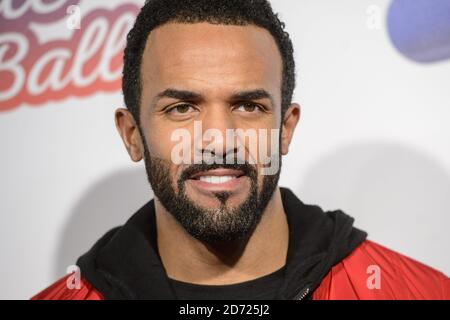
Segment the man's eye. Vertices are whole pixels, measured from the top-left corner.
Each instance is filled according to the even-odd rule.
[[[177,114],[186,114],[195,110],[191,105],[187,104],[179,104],[167,110],[168,113]]]
[[[252,103],[243,103],[236,106],[235,110],[243,112],[247,112],[251,113],[261,111],[263,111],[263,108],[256,104]]]

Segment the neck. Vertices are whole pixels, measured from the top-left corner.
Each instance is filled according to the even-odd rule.
[[[166,211],[159,201],[155,199],[158,250],[164,267],[169,278],[185,282],[208,285],[221,285],[237,283],[252,280],[271,273],[285,266],[288,248],[289,232],[286,215],[284,211],[279,188],[277,188],[263,213],[260,222],[248,239],[225,244],[212,246],[204,243],[189,235],[172,215]]]

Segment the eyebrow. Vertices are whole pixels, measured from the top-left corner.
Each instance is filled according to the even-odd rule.
[[[181,90],[173,88],[168,88],[161,92],[154,98],[153,105],[155,105],[160,99],[165,98],[171,98],[179,100],[188,100],[205,101],[204,97],[199,93],[187,90]],[[248,90],[235,92],[228,98],[229,102],[246,101],[254,100],[269,99],[273,107],[275,104],[274,99],[272,95],[264,89],[255,89],[253,90]]]
[[[154,100],[155,103],[161,99],[165,97],[172,98],[180,100],[202,100],[202,98],[201,94],[194,92],[185,90],[181,90],[170,88],[169,88],[157,94]]]
[[[229,100],[233,101],[250,100],[254,100],[269,99],[273,107],[275,104],[274,99],[272,95],[270,93],[263,89],[256,89],[254,90],[242,91],[234,93]]]

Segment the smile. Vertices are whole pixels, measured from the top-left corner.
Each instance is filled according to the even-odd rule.
[[[239,170],[229,169],[215,169],[197,173],[191,176],[188,180],[194,187],[203,191],[230,191],[237,190],[241,185],[243,180],[246,176],[243,171]]]
[[[202,176],[198,179],[201,181],[214,184],[218,184],[225,183],[231,180],[237,178],[234,176]]]

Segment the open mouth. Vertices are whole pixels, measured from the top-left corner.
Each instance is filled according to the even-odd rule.
[[[191,182],[198,188],[212,190],[210,191],[219,190],[232,189],[236,188],[241,184],[241,180],[247,176],[242,170],[220,168],[216,169],[199,172],[192,175],[187,180]]]
[[[222,184],[241,177],[245,175],[243,171],[239,170],[229,169],[213,169],[215,170],[210,170],[197,173],[192,175],[189,179],[202,181],[203,182],[215,184]]]

